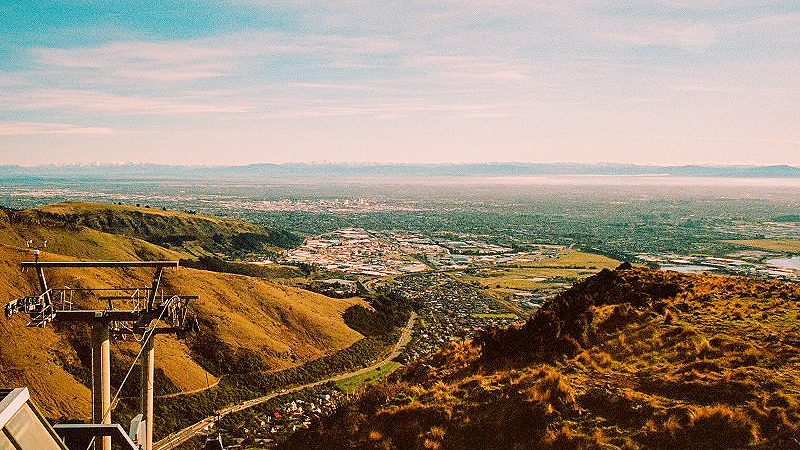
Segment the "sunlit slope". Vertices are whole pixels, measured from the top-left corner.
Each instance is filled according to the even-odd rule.
[[[0,335],[9,337],[0,341],[0,386],[27,386],[48,416],[87,419],[91,411],[89,390],[91,359],[87,327],[56,323],[40,328],[26,328],[27,316],[18,313],[9,320],[0,320]],[[110,269],[54,269],[46,271],[50,287],[143,287],[148,284],[150,274],[140,269],[123,271]],[[32,259],[30,251],[0,245],[0,288],[2,303],[40,291],[34,271],[21,272],[19,264]],[[164,342],[172,357],[158,360],[157,365],[179,390],[195,389],[206,383],[206,372],[192,357],[186,345],[169,336],[158,336],[159,342]],[[118,367],[129,364],[130,356],[138,352],[138,344],[131,342],[117,342],[112,348],[112,363]],[[76,295],[70,297],[76,308],[104,308],[100,302]],[[70,261],[74,258],[44,252],[41,259],[49,261]],[[211,383],[216,379],[210,374]]]
[[[403,368],[389,381],[371,388],[310,430],[294,436],[285,449],[537,449],[546,450],[623,449],[692,450],[797,449],[800,435],[800,284],[732,277],[682,274],[622,266],[614,271],[603,270],[546,303],[523,326],[485,331],[473,341],[454,343],[437,354]]]
[[[170,292],[200,295],[193,306],[201,325],[201,333],[180,341],[170,334],[156,337],[156,367],[161,370],[172,390],[191,391],[214,383],[217,376],[234,371],[284,368],[350,345],[362,336],[344,324],[340,314],[350,305],[361,300],[336,300],[296,288],[281,286],[262,279],[183,268],[165,270],[163,284]],[[0,320],[0,381],[2,386],[28,386],[48,417],[88,418],[90,414],[89,371],[91,359],[87,327],[55,324],[42,328],[25,328],[26,318],[18,314],[10,320]],[[19,262],[33,260],[32,252],[25,248],[25,242],[32,238],[36,244],[48,239],[47,249],[41,255],[42,260],[152,260],[177,259],[181,254],[133,237],[115,235],[79,226],[66,226],[55,221],[45,224],[21,223],[0,216],[0,304],[39,291],[34,271],[21,272]],[[49,287],[147,287],[150,282],[153,269],[47,269]],[[136,341],[119,341],[112,344],[113,388],[117,386],[139,348]],[[98,301],[76,297],[72,298],[78,308],[103,308]],[[138,384],[138,373],[128,383]]]
[[[261,279],[237,275],[182,268],[165,280],[165,285],[173,290],[200,295],[193,307],[199,314],[204,329],[201,338],[212,331],[211,339],[219,339],[239,350],[248,349],[262,355],[271,368],[286,367],[294,360],[306,360],[314,358],[330,350],[346,347],[360,338],[360,334],[346,326],[341,317],[346,308],[357,302],[364,303],[358,299],[334,299],[296,288],[280,285]],[[196,343],[202,347],[214,346],[214,341]]]
[[[41,328],[25,328],[26,320],[18,315],[9,320],[0,319],[0,387],[19,387],[28,386],[37,404],[49,417],[85,417],[91,413],[90,390],[67,371],[65,367],[81,367],[76,350],[65,337],[56,333],[53,327]],[[29,259],[29,252],[0,245],[0,295],[3,302],[29,294],[32,288],[31,277],[20,273],[19,262]]]

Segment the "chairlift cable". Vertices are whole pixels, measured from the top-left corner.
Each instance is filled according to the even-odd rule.
[[[109,404],[109,409],[100,417],[105,417],[106,414],[115,408],[115,403],[119,396],[127,380],[135,366],[135,362],[142,356],[145,346],[142,346],[139,352],[133,361],[118,389],[116,394]],[[166,312],[167,308],[163,308],[157,320],[153,324],[150,329],[147,330],[143,333],[143,340],[150,339],[155,335],[156,324],[162,319],[164,313]],[[145,334],[147,334],[147,338],[144,338]]]

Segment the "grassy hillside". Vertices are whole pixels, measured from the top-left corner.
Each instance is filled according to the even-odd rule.
[[[213,254],[240,254],[262,251],[277,247],[287,248],[299,244],[303,239],[287,231],[265,228],[251,223],[146,207],[99,203],[64,202],[19,212],[8,212],[10,220],[14,223],[77,228],[84,227],[112,234],[136,237],[151,243],[170,248],[186,255],[197,256]]]
[[[77,353],[65,338],[56,333],[52,327],[41,329],[24,327],[26,321],[19,317],[15,317],[10,320],[0,320],[0,386],[9,387],[27,386],[33,394],[38,406],[51,417],[85,417],[91,409],[91,395],[89,389],[78,381],[66,368],[80,366]],[[3,302],[29,294],[31,281],[19,271],[19,261],[29,260],[29,252],[0,245],[0,290]],[[52,390],[56,391],[56,395],[48,395]]]
[[[332,299],[300,289],[280,285],[258,278],[186,268],[165,270],[163,284],[168,291],[200,295],[193,307],[201,324],[201,332],[181,342],[169,335],[157,336],[156,365],[164,390],[195,390],[215,382],[219,375],[243,371],[287,368],[349,346],[363,336],[347,326],[341,316],[353,304],[364,305],[361,299]],[[181,258],[186,252],[164,248],[130,235],[115,235],[84,226],[88,218],[75,223],[63,219],[64,209],[81,217],[90,217],[95,205],[62,204],[37,210],[0,212],[0,302],[4,307],[5,302],[39,291],[33,271],[21,272],[19,262],[33,259],[25,244],[31,238],[37,243],[48,240],[47,250],[42,253],[42,260],[160,260]],[[91,359],[87,327],[56,323],[43,328],[25,328],[26,318],[18,314],[8,320],[0,320],[0,386],[29,386],[35,399],[49,417],[89,418],[90,410],[89,376]],[[47,276],[51,287],[97,287],[148,286],[152,275],[151,269],[50,269]],[[116,387],[139,349],[136,341],[115,341],[112,346],[112,386]],[[131,209],[127,207],[121,210],[132,230],[137,227],[134,217],[146,222],[157,216],[186,218],[184,214],[158,211],[127,216]],[[200,223],[223,223],[233,232],[250,232],[247,225],[203,217]],[[76,296],[72,299],[79,308],[103,308],[96,299]],[[186,221],[186,233],[195,222]],[[136,375],[132,384],[139,383]]]
[[[511,449],[800,449],[800,286],[780,282],[635,269],[625,266],[613,271],[603,270],[551,301],[523,325],[511,329],[487,331],[473,342],[456,343],[433,356],[399,371],[388,382],[372,387],[307,432],[298,433],[283,448],[301,449]]]
[[[131,236],[117,236],[89,228],[65,223],[54,220],[44,221],[35,220],[29,216],[30,211],[10,212],[6,213],[0,212],[0,244],[13,248],[25,248],[28,241],[33,240],[35,246],[41,246],[44,241],[48,241],[47,249],[50,253],[82,259],[148,260],[178,259],[183,253],[172,251]]]

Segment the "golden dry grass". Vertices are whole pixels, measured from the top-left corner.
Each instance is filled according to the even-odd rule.
[[[758,239],[756,240],[728,240],[723,242],[740,246],[749,247],[779,252],[800,253],[800,240],[780,240]]]
[[[139,207],[132,205],[119,205],[112,203],[84,202],[61,202],[55,204],[47,205],[35,208],[34,210],[61,215],[95,215],[109,211],[120,214],[135,212],[136,213],[165,217],[176,217],[185,219],[200,218],[216,223],[236,223],[236,221],[228,220],[214,217],[162,209],[153,207],[149,208]]]
[[[312,359],[332,350],[347,347],[362,336],[345,325],[341,316],[348,307],[357,303],[365,305],[361,299],[335,299],[289,286],[280,285],[261,279],[237,275],[182,268],[164,282],[174,290],[197,294],[201,298],[193,304],[193,308],[204,318],[212,323],[219,337],[240,347],[267,354],[283,353],[290,349],[302,360]],[[286,361],[272,356],[268,362],[275,367],[286,367]]]
[[[193,308],[203,322],[213,327],[213,333],[229,350],[248,349],[263,359],[271,368],[279,369],[303,362],[350,345],[363,336],[345,325],[341,315],[351,304],[366,304],[360,299],[333,299],[293,287],[278,285],[262,279],[183,268],[165,270],[163,285],[169,292],[200,295]],[[29,386],[35,400],[49,417],[87,418],[90,412],[90,391],[65,369],[81,367],[75,349],[87,343],[70,341],[70,334],[57,334],[52,324],[42,328],[25,328],[26,319],[18,315],[10,320],[0,320],[0,386]],[[0,304],[38,291],[38,283],[33,272],[22,273],[19,262],[34,259],[24,245],[29,238],[38,243],[48,239],[47,250],[42,252],[41,260],[177,260],[182,254],[131,237],[119,236],[81,227],[68,228],[39,226],[35,224],[12,225],[0,218]],[[157,336],[156,365],[179,389],[190,391],[214,382],[215,378],[194,361],[187,345],[171,336]],[[153,269],[52,269],[47,272],[49,287],[96,287],[149,286]],[[138,345],[132,342],[112,344],[112,359],[126,364],[138,350]],[[62,204],[43,208],[55,212],[92,210],[93,205]],[[104,308],[103,304],[95,299],[75,297],[76,306],[83,308]],[[183,214],[149,209],[152,214]],[[288,350],[292,350],[294,358],[279,357]],[[102,204],[103,208],[132,208]]]
[[[547,304],[525,326],[480,336],[482,354],[468,342],[454,343],[429,358],[413,363],[384,385],[372,388],[387,398],[373,415],[365,415],[358,402],[321,427],[325,432],[325,449],[366,448],[355,424],[380,432],[384,439],[409,445],[392,448],[421,448],[428,442],[441,443],[442,448],[465,449],[535,448],[540,449],[667,449],[683,448],[701,450],[795,448],[800,436],[800,328],[800,288],[797,284],[723,276],[689,275],[640,269],[600,273]],[[441,439],[432,439],[425,431],[435,426],[446,431]],[[323,448],[306,445],[315,438],[309,436],[286,448]],[[444,412],[431,417],[431,409]],[[339,429],[356,430],[338,434]]]
[[[80,383],[63,368],[62,361],[77,362],[77,355],[72,346],[56,333],[52,327],[44,328],[26,328],[27,317],[16,315],[9,320],[0,318],[0,387],[28,387],[37,405],[48,417],[60,417],[64,416],[86,418],[91,410],[89,389]],[[28,259],[29,254],[23,250],[0,246],[0,292],[2,292],[2,307],[9,300],[27,295],[33,288],[31,277],[23,275],[19,269],[19,262]]]
[[[26,248],[26,244],[29,240],[33,240],[35,246],[39,247],[47,240],[47,252],[82,259],[139,260],[176,260],[186,256],[186,254],[163,248],[145,241],[132,237],[114,235],[87,228],[68,229],[61,227],[52,227],[29,224],[12,226],[7,222],[0,221],[0,244],[15,248]],[[32,259],[30,252],[28,256]]]

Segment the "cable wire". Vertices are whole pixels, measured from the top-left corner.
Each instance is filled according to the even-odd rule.
[[[114,406],[124,386],[134,367],[137,360],[141,357],[146,346],[143,345],[129,368],[114,397],[111,401],[108,410],[104,412],[101,417],[105,417],[105,415],[115,408]],[[151,327],[143,333],[143,340],[141,341],[146,342],[153,337],[155,333],[156,324],[161,320],[168,307],[168,304],[174,299],[178,297],[173,295],[167,303],[167,305],[162,305],[162,310],[158,318],[154,321]],[[144,335],[148,336],[144,339]]]

